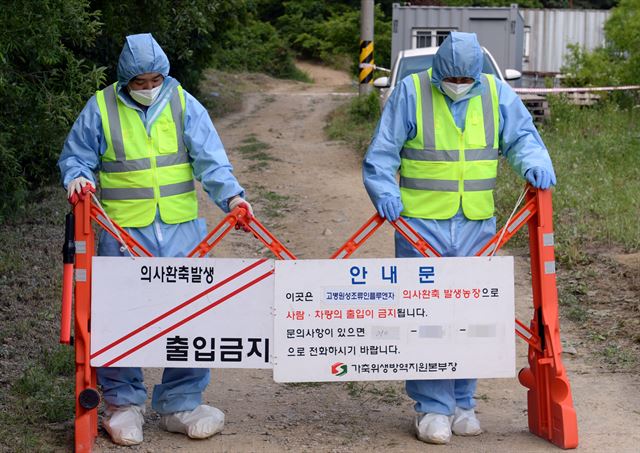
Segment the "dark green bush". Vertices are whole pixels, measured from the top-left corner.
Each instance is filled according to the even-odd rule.
[[[378,93],[375,91],[366,96],[360,96],[353,99],[349,105],[349,116],[357,123],[364,121],[370,122],[371,121],[375,121],[379,118],[381,111],[380,102]]]
[[[87,0],[15,0],[5,2],[0,10],[0,136],[0,222],[8,215],[19,210],[25,200],[26,194],[57,177],[56,162],[66,134],[80,109],[102,81],[103,70],[78,57],[73,49],[92,46],[99,29],[97,15],[89,11]]]
[[[168,0],[149,0],[142,2],[114,2],[110,0],[91,0],[91,9],[100,11],[103,24],[102,31],[96,42],[96,46],[86,52],[87,58],[107,67],[108,83],[115,81],[118,58],[127,35],[141,33],[152,33],[169,58],[171,66],[170,74],[179,80],[187,90],[195,94],[203,71],[210,66],[213,55],[222,49],[221,44],[223,36],[231,29],[237,29],[239,23],[246,15],[246,1],[202,0],[194,0],[179,2]]]
[[[586,51],[576,46],[570,46],[570,54],[561,72],[568,74],[567,83],[571,86],[583,86],[588,85],[599,86],[633,84],[640,83],[640,74],[638,70],[640,66],[640,35],[637,31],[640,27],[640,0],[621,0],[617,7],[613,9],[609,18],[605,24],[606,46],[592,51]]]
[[[266,73],[276,77],[285,78],[303,79],[304,75],[295,66],[292,52],[271,24],[250,18],[239,28],[233,29],[224,35],[219,49],[212,58],[211,65],[216,68],[223,70],[243,70]]]
[[[299,55],[305,58],[316,59],[335,65],[336,61],[347,60],[351,70],[356,74],[359,54],[360,30],[360,12],[359,5],[349,5],[344,2],[318,2],[311,0],[283,2],[282,14],[274,22],[280,34]],[[386,67],[390,66],[391,36],[391,22],[383,13],[380,5],[376,5],[375,11],[374,38],[374,57],[376,64]]]

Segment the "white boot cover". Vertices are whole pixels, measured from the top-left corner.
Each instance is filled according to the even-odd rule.
[[[453,433],[460,436],[476,436],[482,433],[482,430],[479,421],[476,416],[473,408],[467,410],[456,407],[456,408],[452,424]]]
[[[433,444],[446,444],[450,442],[452,436],[451,425],[451,421],[453,417],[435,413],[427,413],[416,416],[415,423],[416,434],[418,439],[425,442]]]
[[[107,405],[105,409],[102,425],[109,434],[114,443],[127,446],[140,444],[143,440],[143,435],[142,426],[144,422],[144,417],[145,407],[136,405],[124,406],[117,406]]]
[[[196,439],[204,439],[222,431],[225,417],[223,412],[213,406],[201,405],[191,411],[177,412],[161,416],[160,423],[161,428],[171,432],[186,434],[188,437]]]

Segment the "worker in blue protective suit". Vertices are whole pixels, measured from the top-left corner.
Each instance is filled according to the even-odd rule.
[[[498,154],[502,154],[514,170],[536,188],[547,189],[557,181],[549,155],[523,103],[507,84],[496,78],[481,74],[483,54],[475,34],[452,32],[444,41],[435,55],[432,68],[416,75],[409,76],[400,82],[387,102],[363,162],[363,178],[366,189],[379,214],[392,222],[401,216],[444,257],[474,255],[496,232],[493,200]],[[477,379],[452,380],[413,380],[405,382],[407,393],[415,402],[416,415],[415,425],[417,437],[422,441],[438,444],[447,444],[453,435],[479,435],[482,431],[474,410]],[[395,237],[396,257],[422,257],[397,231]]]
[[[197,217],[197,202],[193,178],[197,179],[214,202],[225,212],[242,205],[252,215],[251,206],[244,199],[244,191],[236,179],[219,137],[204,107],[169,75],[169,59],[150,33],[127,36],[117,67],[117,83],[97,92],[87,103],[71,129],[58,162],[70,200],[83,196],[96,185],[96,173],[100,176],[102,205],[109,216],[156,257],[186,256],[206,235],[204,220]],[[210,369],[167,368],[153,391],[152,406],[161,416],[160,426],[169,431],[183,433],[192,438],[206,438],[222,430],[225,415],[216,408],[201,404],[203,391],[210,381]],[[97,376],[106,404],[103,425],[115,443],[123,445],[141,444],[144,408],[147,396],[141,368],[98,368]],[[102,256],[120,256],[124,254],[118,242],[104,231],[100,235],[98,254]]]

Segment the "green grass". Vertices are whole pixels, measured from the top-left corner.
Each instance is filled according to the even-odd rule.
[[[552,156],[558,177],[558,185],[554,195],[558,232],[572,244],[594,242],[608,246],[619,245],[630,251],[640,249],[640,229],[638,225],[640,210],[640,114],[637,109],[621,110],[614,105],[606,103],[591,109],[583,109],[558,102],[552,102],[553,122],[543,130],[543,136]]]
[[[328,383],[320,382],[294,382],[292,383],[285,383],[285,386],[292,388],[314,388],[322,386],[327,384]]]
[[[4,382],[0,389],[0,451],[62,451],[70,449],[74,404],[74,364],[73,347],[58,345],[62,248],[64,237],[64,215],[69,210],[62,188],[50,186],[34,195],[35,202],[30,203],[24,212],[0,226],[0,298],[3,302],[3,316],[0,326],[0,370]]]
[[[585,306],[584,299],[585,292],[577,291],[571,287],[571,285],[566,282],[562,282],[564,283],[559,289],[559,303],[563,311],[563,314],[569,319],[576,322],[584,322],[590,317]],[[580,279],[580,286],[582,286]]]
[[[266,151],[272,147],[270,145],[257,139],[255,135],[251,134],[243,140],[237,150],[243,157],[254,162],[249,168],[250,171],[260,171],[268,168],[271,161],[279,161],[279,159],[274,157]]]
[[[553,198],[557,253],[560,259],[569,265],[584,261],[586,248],[617,247],[629,252],[640,250],[640,230],[637,219],[640,212],[640,149],[640,113],[637,109],[622,110],[612,103],[602,103],[590,108],[582,108],[564,103],[557,99],[551,99],[551,120],[540,129],[541,135],[551,155],[558,181]],[[517,195],[513,195],[521,192],[523,182],[503,165],[496,193],[499,218],[509,214]]]
[[[635,364],[637,360],[635,356],[627,349],[615,343],[612,342],[607,344],[601,352],[603,360],[606,364],[615,366],[621,368],[629,368]]]
[[[63,422],[72,418],[74,410],[74,382],[68,378],[74,374],[74,367],[73,348],[64,346],[57,346],[53,349],[45,351],[39,361],[28,368],[16,381],[12,387],[12,392],[21,405],[30,409],[15,414],[21,421],[31,424],[36,424],[43,421],[48,423]]]
[[[380,115],[380,106],[377,92],[372,92],[368,97],[357,97],[337,108],[330,116],[325,131],[329,138],[336,140],[343,140],[349,143],[352,147],[360,152],[364,153],[371,139],[378,119]]]
[[[286,195],[282,195],[269,190],[262,186],[256,186],[254,190],[263,206],[262,213],[270,218],[276,218],[281,216],[284,209],[286,209],[291,198]]]
[[[298,68],[299,67],[294,67],[294,69],[288,77],[285,78],[311,84],[312,83],[314,83],[314,81],[310,74],[305,71]]]
[[[605,103],[589,108],[582,108],[551,99],[551,119],[539,129],[550,154],[558,180],[557,186],[553,189],[554,225],[556,244],[556,255],[561,262],[570,266],[581,263],[585,265],[587,249],[616,247],[628,252],[640,250],[640,228],[637,220],[640,215],[640,136],[638,132],[640,125],[640,113],[636,110],[621,110],[613,104]],[[499,224],[504,222],[524,184],[508,167],[506,163],[502,162],[496,192]],[[525,244],[522,233],[516,243]]]
[[[346,388],[348,395],[353,398],[371,400],[375,400],[380,403],[389,404],[399,404],[403,402],[404,388],[404,384],[401,382],[363,382],[351,381],[344,384]]]

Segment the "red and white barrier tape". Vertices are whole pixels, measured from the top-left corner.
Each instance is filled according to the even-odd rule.
[[[628,86],[604,87],[589,87],[579,88],[575,87],[567,88],[514,88],[514,91],[519,94],[540,94],[561,93],[584,92],[612,91],[623,90],[636,90],[640,89],[640,85],[626,85]]]

